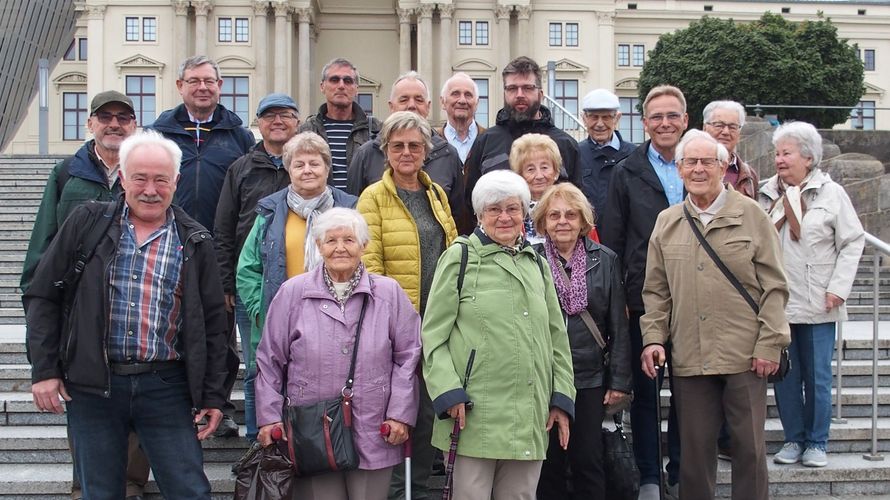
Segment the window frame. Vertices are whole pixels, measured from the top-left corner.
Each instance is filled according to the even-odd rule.
[[[645,44],[633,44],[631,49],[630,60],[632,67],[642,67],[645,63],[646,55]],[[638,55],[638,49],[640,50]],[[639,60],[637,59],[639,54]]]
[[[157,17],[153,16],[145,16],[141,18],[142,38],[142,42],[157,42],[158,26],[158,21]],[[150,30],[148,23],[151,23]]]
[[[84,141],[86,137],[86,123],[89,116],[87,100],[87,92],[62,92],[62,141]],[[67,107],[67,96],[74,95],[76,102],[74,109]],[[74,119],[75,123],[69,125],[68,120],[69,113],[75,113]],[[68,131],[73,126],[74,137],[68,137]]]
[[[862,130],[876,130],[876,101],[872,100],[860,100],[857,104],[857,108],[851,110],[851,129],[860,130],[856,128],[857,121],[861,119],[863,124]],[[859,117],[859,113],[861,113],[861,118]]]
[[[551,47],[563,47],[563,22],[550,22],[548,25],[548,45]]]
[[[234,35],[234,22],[233,18],[229,17],[217,17],[217,43],[233,43]],[[224,23],[228,24],[226,30],[228,39],[224,39]]]
[[[250,19],[246,17],[234,17],[234,43],[250,43]],[[241,32],[243,27],[243,32],[239,33],[240,30]]]
[[[243,74],[237,75],[221,75],[221,78],[225,83],[220,92],[219,101],[225,108],[238,115],[242,120],[244,128],[249,128],[252,120],[250,114],[250,76]],[[246,93],[238,93],[237,88],[237,84],[242,78],[246,83]],[[245,98],[245,106],[242,110],[237,104],[239,96]],[[227,104],[231,101],[231,105]]]
[[[478,103],[475,118],[478,124],[486,128],[490,126],[490,79],[487,77],[471,77],[476,84],[479,90]],[[485,120],[480,120],[480,116],[484,116]]]
[[[480,20],[462,19],[458,20],[457,39],[457,45],[460,47],[489,47],[491,38],[490,23],[486,20]]]
[[[638,97],[619,97],[621,116],[618,126],[618,130],[624,140],[630,142],[637,144],[642,144],[646,139],[646,135],[641,118],[642,116],[637,107],[641,101]]]
[[[125,16],[125,42],[137,42],[141,41],[141,18],[138,16]]]
[[[863,56],[862,60],[865,71],[876,71],[876,49],[863,49]]]
[[[369,119],[375,115],[373,115],[374,101],[374,94],[370,92],[358,92],[356,95],[355,102],[360,105],[365,113]],[[362,103],[362,99],[367,99],[369,106],[366,108],[364,104]]]
[[[553,99],[573,116],[579,116],[580,104],[580,80],[572,78],[554,79],[554,90]],[[568,117],[564,116],[561,124],[556,124],[556,126],[564,130],[578,130],[579,126],[575,121]],[[574,95],[570,95],[566,94],[567,84],[574,84]]]
[[[564,26],[564,41],[566,47],[580,47],[580,23],[574,22],[566,22]],[[571,43],[570,38],[570,27],[574,27],[574,43]]]
[[[631,44],[627,43],[619,43],[617,45],[616,62],[617,66],[623,68],[630,67],[631,58],[630,56],[631,48]]]
[[[153,75],[145,75],[138,74],[134,75],[125,75],[125,94],[133,101],[137,124],[142,127],[146,127],[152,125],[157,117],[157,77]],[[130,92],[130,85],[131,79],[139,78],[139,92],[133,93]],[[146,79],[151,79],[154,87],[154,91],[149,93],[144,91]],[[150,97],[153,101],[152,109],[150,111],[145,109],[145,99]],[[151,120],[145,119],[145,116],[151,112]]]

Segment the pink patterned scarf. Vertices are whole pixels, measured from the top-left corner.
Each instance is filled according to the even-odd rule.
[[[571,275],[567,284],[563,278],[563,273],[559,270],[562,266],[559,254],[552,240],[547,236],[544,244],[546,257],[551,269],[557,294],[562,308],[568,315],[574,315],[579,313],[587,307],[588,301],[585,270],[586,262],[586,254],[583,239],[581,236],[575,244],[570,262]]]

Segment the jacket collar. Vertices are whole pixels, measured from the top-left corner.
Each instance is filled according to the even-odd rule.
[[[180,104],[174,108],[163,112],[149,128],[157,130],[167,134],[183,134],[191,136],[180,124],[179,119],[188,120],[188,112],[183,104]],[[217,104],[212,120],[215,124],[211,129],[234,129],[242,126],[244,122],[234,113],[229,111],[221,104]]]
[[[819,189],[825,184],[831,181],[830,175],[825,172],[820,168],[817,167],[812,173],[802,192]],[[781,197],[778,184],[778,176],[774,175],[767,180],[759,190],[759,192],[771,200],[775,201]]]
[[[648,158],[648,151],[652,140],[650,140],[637,147],[623,162],[624,167],[633,175],[638,177],[649,185],[658,192],[664,193],[664,188]]]
[[[387,190],[394,196],[398,197],[397,189],[392,176],[392,168],[386,165],[386,168],[381,179]],[[430,191],[432,189],[432,182],[427,173],[422,170],[418,171],[418,178],[421,185],[425,191]]]
[[[368,128],[368,118],[366,114],[359,104],[355,102],[352,103],[353,126],[352,131]],[[319,106],[317,117],[320,122],[322,123],[327,114],[328,106],[326,102]]]
[[[744,204],[745,196],[736,191],[731,185],[725,183],[726,193],[726,199],[725,204],[718,212],[702,232],[705,234],[712,229],[724,227],[741,225],[744,213]],[[683,200],[683,205],[693,219],[700,220],[698,214],[688,196]],[[682,209],[676,212],[676,217],[681,220],[685,219],[685,215]]]
[[[496,124],[507,128],[512,132],[520,132],[519,136],[531,130],[538,130],[554,128],[551,111],[546,106],[540,105],[540,118],[531,120],[524,122],[516,122],[511,120],[508,110],[504,107],[497,112]]]
[[[68,174],[73,177],[77,177],[107,186],[107,175],[105,167],[103,163],[95,153],[95,140],[91,139],[75,152],[73,161],[69,164],[68,170]]]
[[[331,294],[327,286],[324,281],[323,272],[323,265],[319,265],[315,270],[311,271],[304,285],[302,298],[328,299],[333,302],[337,301]],[[369,273],[365,270],[361,276],[359,282],[353,290],[353,294],[363,293],[371,295],[371,286]]]

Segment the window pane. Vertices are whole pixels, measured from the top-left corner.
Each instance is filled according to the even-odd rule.
[[[618,44],[618,66],[630,66],[630,46],[626,44]]]
[[[578,47],[579,41],[578,37],[579,33],[579,27],[578,23],[567,23],[565,27],[566,35],[566,46]]]
[[[562,23],[549,23],[549,46],[562,46]]]
[[[156,41],[157,37],[157,22],[156,18],[152,17],[143,18],[143,41]]]
[[[486,21],[480,21],[476,23],[476,45],[489,45],[489,23]]]
[[[152,124],[155,118],[155,76],[126,76],[126,94],[133,100],[136,117],[138,124],[144,127]]]
[[[125,17],[125,23],[126,41],[139,41],[139,18],[135,17]]]
[[[241,118],[244,127],[249,127],[250,123],[249,102],[249,79],[245,76],[237,76],[227,77],[223,76],[223,80],[226,82],[223,86],[220,95],[220,103],[225,107],[236,114]]]
[[[864,49],[864,69],[868,71],[875,71],[875,49]]]
[[[218,18],[218,42],[232,42],[232,22],[231,18]]]
[[[468,21],[459,21],[459,45],[472,45],[472,22]]]
[[[489,127],[489,80],[484,78],[480,79],[474,79],[473,80],[477,85],[479,92],[479,100],[475,117],[476,120],[482,127]]]
[[[644,142],[645,138],[640,119],[640,115],[637,110],[638,98],[628,97],[620,97],[619,100],[622,114],[619,125],[619,131],[624,140],[638,144]]]
[[[235,42],[249,42],[249,22],[247,18],[237,18],[235,22]]]
[[[87,60],[88,53],[87,48],[88,50],[88,42],[87,38],[81,38],[78,40],[79,50],[79,60],[83,61]]]
[[[633,66],[638,67],[644,66],[643,65],[645,57],[645,45],[633,45]]]
[[[126,95],[131,96],[141,93],[141,84],[140,77],[128,76],[126,78]]]
[[[369,117],[373,116],[373,98],[372,94],[368,93],[359,93],[356,97],[356,102],[360,105],[362,109]]]
[[[76,58],[76,38],[71,43],[66,52],[63,58],[66,61],[74,61]]]
[[[63,93],[63,140],[83,140],[85,137],[85,125],[87,117],[86,102],[86,93]]]
[[[556,125],[565,130],[574,130],[578,128],[578,124],[571,118],[578,115],[578,80],[555,80],[554,100],[571,114],[571,116],[565,116],[561,110],[552,110],[556,118]]]

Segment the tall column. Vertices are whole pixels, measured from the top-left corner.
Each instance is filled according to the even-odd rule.
[[[269,93],[267,80],[268,68],[268,52],[266,45],[268,39],[267,30],[267,25],[268,3],[266,0],[254,0],[253,44],[255,59],[255,69],[253,81],[254,94],[257,101]]]
[[[173,5],[175,13],[174,30],[174,46],[175,68],[189,56],[188,51],[188,12],[189,4],[188,0],[173,0]]]
[[[275,16],[275,38],[274,63],[274,92],[288,92],[287,85],[288,78],[287,67],[288,58],[287,54],[288,28],[289,30],[288,18],[288,14],[290,7],[287,3],[280,2],[273,4]]]
[[[598,87],[604,88],[613,92],[615,91],[615,60],[614,60],[616,48],[614,37],[614,24],[615,12],[596,12],[599,33],[597,61]]]
[[[439,57],[440,63],[438,84],[431,90],[435,101],[435,98],[445,81],[451,76],[452,70],[452,50],[454,38],[452,30],[452,18],[455,7],[451,4],[439,4],[440,22],[440,50]],[[434,115],[437,120],[441,113],[441,107],[434,105],[433,107],[435,111]]]
[[[497,49],[498,59],[495,65],[501,68],[508,64],[511,59],[510,48],[510,18],[513,7],[512,5],[498,5],[496,8],[496,14],[498,22],[498,51]]]
[[[413,12],[411,9],[398,9],[399,23],[399,73],[403,74],[407,72],[411,69],[411,19]]]
[[[207,55],[208,21],[207,23],[208,14],[212,7],[210,0],[192,0],[192,5],[195,10],[195,46],[194,55]]]
[[[303,111],[304,117],[314,112],[314,108],[311,104],[311,82],[315,81],[314,75],[311,74],[310,57],[310,33],[311,11],[308,7],[295,10],[298,17],[298,65],[299,69],[298,74],[298,104]]]
[[[435,4],[421,4],[418,10],[419,16],[417,39],[418,47],[418,59],[417,70],[426,81],[430,81],[433,71],[432,30],[432,17]]]
[[[90,5],[86,7],[87,11],[88,54],[87,75],[87,98],[91,99],[97,94],[105,90],[110,90],[105,88],[104,79],[104,73],[106,66],[104,62],[104,50],[106,46],[104,36],[104,16],[106,9],[106,5]]]
[[[531,5],[516,6],[518,22],[518,31],[517,35],[518,45],[517,49],[519,53],[518,55],[523,55],[534,58],[530,44],[531,44],[531,38],[529,30],[529,22],[532,10]]]

